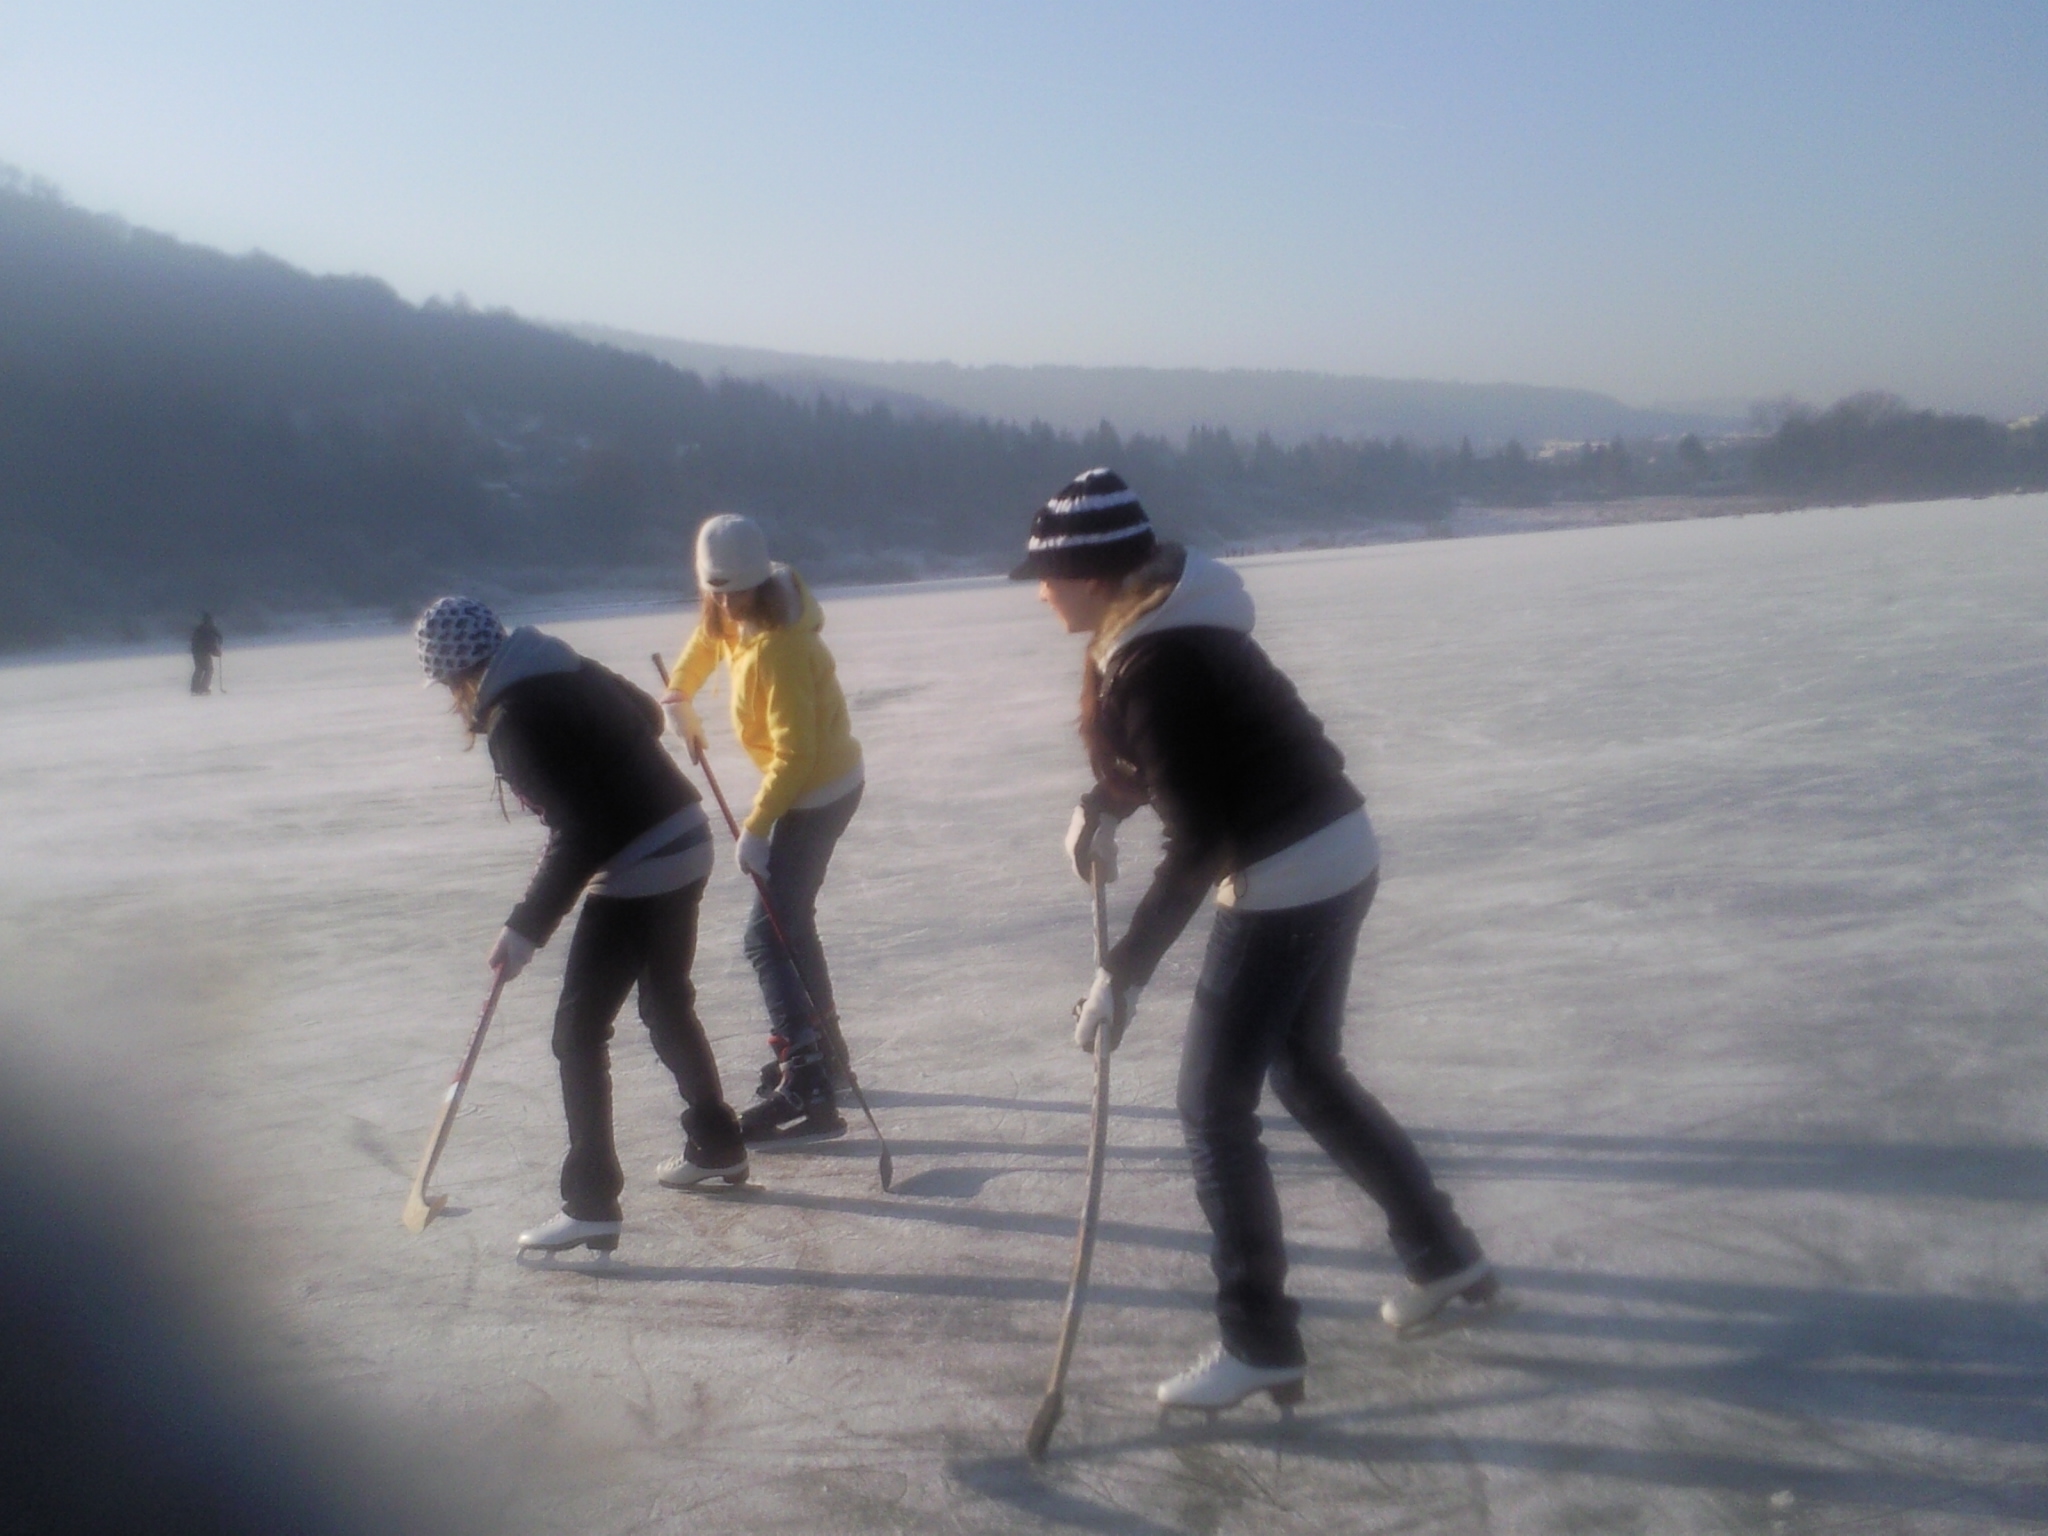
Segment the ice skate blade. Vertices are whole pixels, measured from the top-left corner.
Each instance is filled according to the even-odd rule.
[[[587,1247],[599,1257],[609,1257],[618,1250],[618,1233],[593,1233],[588,1237],[573,1237],[564,1243],[520,1243],[519,1253],[571,1253],[581,1247]]]
[[[520,1267],[537,1270],[555,1270],[568,1272],[601,1273],[609,1271],[614,1262],[615,1247],[599,1248],[592,1244],[587,1256],[574,1257],[574,1246],[558,1248],[523,1248],[519,1250],[515,1261]]]
[[[1475,1301],[1460,1297],[1425,1320],[1392,1330],[1397,1340],[1404,1342],[1421,1341],[1437,1335],[1485,1325],[1515,1311],[1515,1299],[1501,1290],[1496,1281],[1484,1300]]]
[[[745,1133],[746,1144],[751,1148],[794,1146],[805,1143],[839,1139],[847,1134],[847,1126],[842,1123],[836,1126],[811,1127],[799,1126],[784,1130],[755,1130]]]
[[[1269,1396],[1283,1423],[1292,1423],[1296,1406],[1305,1401],[1305,1383],[1299,1380],[1253,1389],[1234,1401],[1222,1404],[1169,1403],[1159,1405],[1158,1416],[1162,1426],[1169,1424],[1175,1414],[1202,1414],[1209,1426],[1215,1425],[1220,1414],[1239,1408],[1262,1394]]]
[[[711,1173],[683,1182],[657,1178],[657,1182],[663,1189],[682,1194],[698,1193],[721,1194],[743,1189],[749,1181],[751,1170],[743,1165],[736,1173]]]

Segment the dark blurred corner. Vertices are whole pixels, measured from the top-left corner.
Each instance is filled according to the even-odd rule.
[[[483,1530],[488,1524],[460,1473],[440,1465],[399,1425],[371,1425],[300,1381],[287,1383],[259,1365],[272,1325],[245,1299],[222,1293],[219,1265],[208,1271],[207,1237],[156,1150],[121,1138],[122,1116],[73,1089],[54,1088],[12,1046],[0,1053],[0,1533],[107,1533],[210,1536]]]

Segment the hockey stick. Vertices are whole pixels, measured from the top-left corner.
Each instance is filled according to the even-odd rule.
[[[464,1090],[479,1055],[486,1032],[506,982],[502,968],[495,973],[495,979],[473,1031],[464,1056],[449,1087],[410,1188],[402,1216],[403,1225],[414,1234],[420,1233],[447,1202],[447,1195],[426,1196],[425,1188],[448,1138]]]
[[[1026,1436],[1026,1451],[1031,1462],[1042,1463],[1063,1410],[1063,1388],[1077,1340],[1096,1235],[1101,1202],[1109,1114],[1110,1064],[1114,1037],[1121,1033],[1124,1004],[1120,994],[1112,990],[1113,1015],[1108,1027],[1098,1031],[1094,1051],[1095,1079],[1087,1167],[1087,1191],[1077,1234],[1074,1263],[1056,1356],[1044,1398]],[[1099,968],[1108,949],[1106,888],[1097,871],[1092,877],[1096,960]]]
[[[806,1010],[820,1036],[835,1048],[849,1086],[879,1145],[879,1181],[885,1193],[892,1189],[893,1162],[888,1144],[867,1102],[835,1023],[828,1026],[804,977],[793,948],[776,911],[764,878],[749,870],[765,914],[801,991]],[[707,756],[692,756],[701,770],[736,844],[742,832],[717,781]],[[669,673],[658,651],[650,658],[666,689]]]

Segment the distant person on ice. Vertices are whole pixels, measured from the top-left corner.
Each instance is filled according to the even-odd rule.
[[[222,654],[222,635],[209,613],[203,611],[200,622],[191,633],[190,645],[194,668],[189,691],[194,695],[211,694],[217,660]]]
[[[701,761],[707,738],[691,701],[722,660],[729,670],[734,733],[763,776],[735,852],[743,876],[762,879],[795,955],[787,955],[757,895],[743,945],[758,977],[768,1013],[772,1059],[763,1070],[756,1101],[740,1118],[748,1141],[838,1135],[845,1126],[834,1099],[847,1062],[831,982],[815,919],[815,906],[833,851],[862,801],[864,766],[831,655],[820,638],[823,611],[795,571],[770,559],[764,534],[751,519],[729,514],[712,517],[701,526],[695,549],[701,616],[673,669],[664,702],[694,761]],[[804,1003],[806,990],[818,1009],[815,1019]]]
[[[570,945],[553,1034],[570,1140],[560,1177],[561,1215],[519,1235],[521,1250],[615,1249],[620,1231],[622,1174],[613,1142],[608,1045],[616,1012],[637,985],[640,1016],[683,1098],[684,1151],[657,1166],[658,1182],[679,1189],[714,1179],[743,1183],[749,1166],[736,1115],[724,1100],[716,1063],[695,1010],[691,973],[700,903],[714,850],[699,797],[660,743],[662,713],[649,696],[558,640],[526,626],[507,634],[491,610],[470,598],[441,597],[420,617],[416,632],[421,663],[430,680],[447,686],[469,731],[484,734],[500,781],[547,824],[550,837],[524,897],[513,909],[488,958],[508,982],[522,970],[588,888]]]
[[[1221,1346],[1156,1389],[1165,1407],[1225,1409],[1262,1390],[1287,1403],[1299,1398],[1306,1360],[1296,1304],[1288,1298],[1281,1216],[1256,1113],[1264,1085],[1382,1210],[1410,1286],[1385,1301],[1381,1315],[1397,1328],[1425,1321],[1454,1298],[1485,1301],[1497,1288],[1489,1264],[1406,1134],[1350,1074],[1340,1054],[1346,995],[1358,932],[1378,886],[1378,847],[1360,794],[1342,772],[1342,758],[1290,683],[1252,639],[1254,604],[1235,571],[1156,537],[1136,496],[1114,472],[1098,468],[1072,481],[1036,514],[1018,579],[1032,579],[1068,633],[1089,635],[1081,698],[1081,734],[1097,781],[1076,808],[1066,843],[1078,874],[1115,878],[1115,831],[1122,818],[1149,803],[1163,824],[1165,856],[1077,1014],[1076,1043],[1091,1051],[1120,992],[1127,1024],[1142,988],[1212,886],[1218,908],[1184,1043],[1177,1098],[1201,1207],[1212,1229]]]

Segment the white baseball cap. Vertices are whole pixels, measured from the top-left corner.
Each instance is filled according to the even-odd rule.
[[[769,580],[772,570],[766,539],[759,526],[746,516],[722,513],[703,522],[696,542],[696,573],[700,587],[716,592],[752,589]]]

